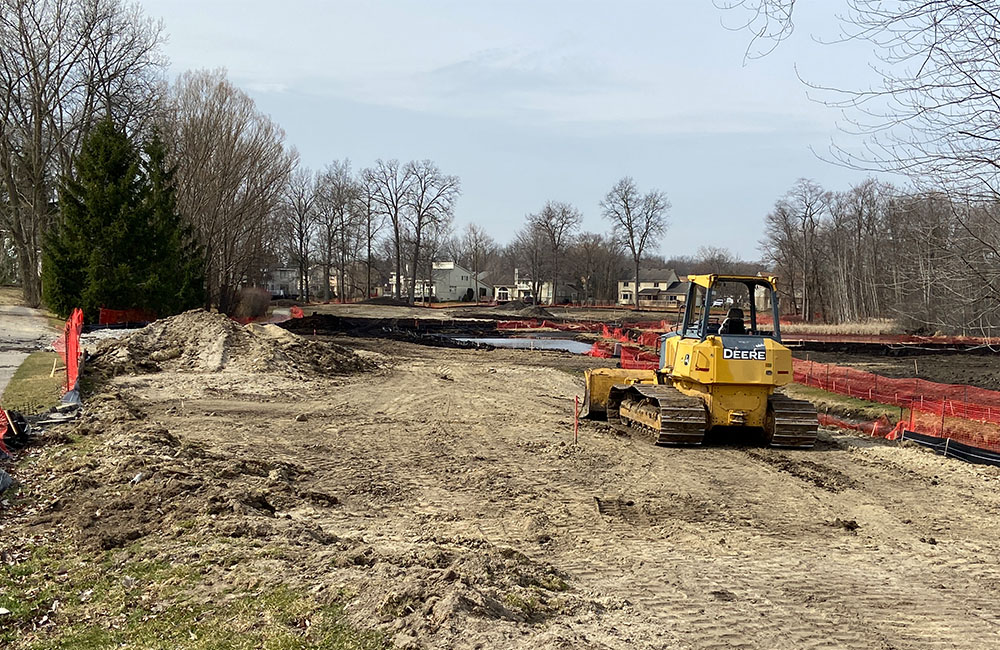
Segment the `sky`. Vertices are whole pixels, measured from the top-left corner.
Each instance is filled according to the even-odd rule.
[[[828,189],[844,189],[867,175],[825,161],[831,142],[856,147],[839,128],[845,116],[820,102],[802,81],[842,88],[865,88],[875,83],[870,46],[860,43],[829,44],[839,34],[834,3],[797,3],[794,34],[766,57],[746,59],[751,34],[738,28],[745,14],[719,9],[712,0],[607,1],[575,0],[283,0],[140,0],[147,14],[164,22],[171,79],[188,69],[224,69],[285,132],[287,144],[296,148],[302,165],[316,170],[345,157],[359,170],[379,159],[433,159],[443,172],[461,177],[462,195],[456,206],[455,230],[476,221],[502,244],[549,200],[570,202],[584,214],[582,230],[607,233],[610,224],[601,218],[599,201],[620,177],[633,176],[641,190],[661,189],[670,199],[669,227],[658,248],[665,257],[694,254],[700,246],[726,247],[746,259],[758,259],[764,216],[799,177],[812,178]]]

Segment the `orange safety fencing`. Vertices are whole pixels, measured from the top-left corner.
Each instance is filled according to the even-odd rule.
[[[621,367],[624,369],[659,369],[659,355],[655,353],[644,351],[634,347],[622,346],[621,351]]]
[[[63,334],[53,343],[53,347],[63,360],[66,372],[66,379],[63,392],[67,393],[79,389],[78,381],[80,373],[81,355],[80,338],[82,331],[84,318],[83,313],[80,309],[75,309],[64,325]]]
[[[588,351],[585,355],[597,358],[614,358],[614,345],[599,341],[594,343],[590,351]]]
[[[976,447],[1000,451],[1000,392],[966,385],[943,384],[915,378],[894,379],[846,367],[794,359],[794,380],[799,383],[819,388],[831,392],[869,401],[897,406],[910,412],[905,419],[907,430],[942,438],[950,438]]]
[[[156,320],[156,315],[153,311],[138,309],[129,309],[125,310],[107,309],[102,307],[99,311],[98,325],[110,325],[126,323],[146,323]]]
[[[826,413],[819,413],[818,418],[820,425],[848,430],[853,430],[874,437],[878,437],[895,440],[901,436],[905,423],[901,422],[894,423],[884,416],[876,420],[858,422],[841,419]]]

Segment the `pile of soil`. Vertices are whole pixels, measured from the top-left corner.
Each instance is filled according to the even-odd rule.
[[[281,328],[307,335],[315,333],[324,336],[349,336],[363,338],[376,338],[396,340],[437,347],[493,350],[493,346],[475,341],[460,341],[455,338],[459,336],[468,337],[497,335],[494,321],[481,322],[446,319],[392,319],[356,318],[314,313],[303,318],[289,320],[280,324]]]
[[[552,320],[557,319],[553,314],[543,307],[538,305],[523,307],[517,313],[518,316],[525,318],[543,319]]]
[[[559,320],[556,316],[540,305],[529,305],[519,300],[514,300],[494,307],[478,308],[463,313],[465,317],[500,319],[518,319]]]
[[[103,376],[152,372],[163,370],[200,373],[212,373],[226,371],[247,372],[343,374],[369,369],[370,364],[347,349],[330,343],[305,339],[275,325],[253,324],[242,326],[224,315],[203,310],[194,310],[157,321],[120,339],[101,342],[87,366]]]
[[[411,307],[416,305],[410,305],[407,301],[387,296],[382,296],[380,297],[372,298],[362,301],[362,304],[367,304],[389,306]]]

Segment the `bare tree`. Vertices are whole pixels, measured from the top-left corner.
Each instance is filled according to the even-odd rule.
[[[618,181],[600,203],[604,218],[611,222],[613,231],[630,253],[634,264],[634,278],[636,289],[634,293],[634,304],[637,309],[639,305],[639,270],[641,261],[651,245],[655,249],[658,243],[657,238],[663,235],[667,227],[667,212],[671,205],[662,191],[654,190],[641,195],[632,177],[625,177]]]
[[[288,237],[288,257],[297,269],[299,297],[307,303],[310,299],[310,265],[312,260],[313,246],[318,224],[317,195],[317,177],[309,170],[301,167],[291,174],[286,185],[282,203],[281,212]]]
[[[373,167],[365,170],[362,174],[366,188],[366,200],[376,214],[387,220],[391,227],[391,240],[395,265],[395,278],[394,295],[398,298],[402,296],[402,270],[403,251],[406,223],[406,212],[411,202],[411,196],[415,182],[411,165],[401,166],[398,160],[383,161],[379,159]]]
[[[427,290],[423,292],[423,300],[429,304],[431,300],[431,289],[434,285],[434,262],[438,260],[452,240],[452,219],[449,215],[443,218],[434,221],[427,226],[423,244],[421,248],[422,252],[422,265],[425,275]]]
[[[528,219],[532,226],[542,233],[548,245],[549,267],[551,272],[552,292],[549,303],[554,305],[557,299],[563,261],[563,257],[568,246],[572,243],[575,232],[582,221],[582,215],[576,208],[569,204],[550,200],[539,213],[529,215]]]
[[[617,281],[625,271],[622,245],[615,237],[589,232],[581,234],[570,248],[568,255],[570,272],[583,291],[582,300],[586,303],[592,303],[596,301],[609,302],[615,300],[617,292]]]
[[[475,299],[478,304],[480,300],[480,277],[489,256],[496,251],[496,241],[488,235],[482,227],[476,224],[470,223],[466,227],[462,238],[463,246],[471,270],[473,274],[475,290]]]
[[[806,179],[799,179],[784,197],[776,202],[774,209],[765,219],[765,240],[762,249],[779,270],[787,287],[785,295],[807,321],[811,321],[817,312],[823,315],[827,312],[822,277],[826,255],[823,243],[821,226],[828,212],[831,195],[814,182]]]
[[[178,206],[182,214],[193,223],[199,239],[205,248],[207,296],[222,312],[234,309],[237,290],[248,282],[260,281],[261,258],[268,253],[284,189],[295,162],[295,155],[284,148],[284,132],[265,115],[258,111],[252,99],[229,82],[222,71],[185,72],[171,90],[169,109],[164,120],[165,140],[173,145],[171,160],[177,167]]]
[[[408,174],[412,181],[405,214],[413,238],[412,247],[412,265],[409,289],[409,301],[413,303],[418,273],[418,267],[421,257],[421,245],[428,231],[437,229],[445,222],[450,223],[453,214],[454,204],[460,193],[460,183],[458,177],[442,174],[435,164],[428,160],[407,163]]]
[[[72,162],[85,132],[99,119],[110,117],[123,127],[138,130],[155,109],[164,60],[161,56],[162,26],[142,16],[141,10],[120,0],[0,0],[0,180],[6,200],[0,204],[0,226],[10,234],[17,256],[25,301],[34,306],[41,300],[40,257],[42,239],[56,218],[55,188],[59,178],[72,173]]]
[[[362,236],[366,253],[365,262],[366,272],[365,299],[372,298],[372,287],[373,251],[376,245],[378,236],[385,224],[384,215],[376,209],[376,204],[373,198],[373,190],[370,177],[362,171],[357,182],[356,211],[362,222]]]
[[[530,221],[516,234],[511,247],[515,263],[527,270],[531,281],[531,292],[535,301],[539,301],[544,278],[548,268],[548,243],[546,234],[536,225]]]
[[[348,293],[348,269],[354,266],[364,236],[362,232],[367,214],[359,201],[361,189],[352,174],[349,161],[333,162],[322,175],[319,184],[319,207],[321,239],[321,255],[327,276],[330,277],[331,269],[336,269],[338,282],[338,297],[343,303]]]

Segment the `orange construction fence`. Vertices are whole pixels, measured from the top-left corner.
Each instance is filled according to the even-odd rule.
[[[128,323],[146,323],[156,320],[156,314],[152,311],[140,309],[130,309],[124,310],[108,309],[102,307],[99,311],[98,325],[110,325]]]
[[[63,334],[53,343],[53,347],[63,360],[66,371],[66,379],[63,393],[80,389],[78,384],[82,355],[80,340],[84,319],[83,312],[79,309],[75,309],[64,325]]]
[[[799,383],[860,399],[899,407],[907,430],[941,438],[950,438],[975,447],[1000,451],[1000,392],[966,385],[945,384],[914,378],[896,379],[841,366],[794,359],[794,380]]]

